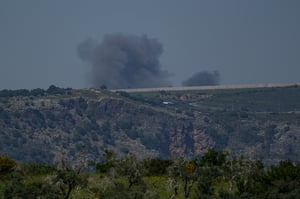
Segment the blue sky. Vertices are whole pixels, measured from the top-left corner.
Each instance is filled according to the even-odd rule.
[[[46,88],[52,84],[63,87],[83,88],[90,87],[88,79],[91,68],[79,58],[76,51],[78,44],[87,39],[91,38],[101,41],[104,35],[115,32],[138,35],[147,34],[149,38],[155,38],[162,44],[164,50],[160,59],[162,68],[172,73],[172,82],[175,87],[196,72],[206,70],[210,71],[218,70],[221,77],[221,84],[275,83],[300,82],[300,1],[296,0],[199,0],[182,1],[170,0],[153,0],[149,1],[137,0],[47,0],[43,1],[39,0],[0,0],[0,89],[37,88]]]

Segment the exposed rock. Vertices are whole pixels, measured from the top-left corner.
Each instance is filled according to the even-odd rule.
[[[129,152],[135,154],[139,157],[159,157],[182,156],[193,157],[200,156],[210,148],[215,148],[219,150],[233,150],[238,155],[244,155],[254,158],[260,158],[267,162],[276,162],[283,159],[300,160],[300,115],[297,111],[298,105],[290,102],[281,105],[289,108],[284,112],[280,113],[266,112],[267,109],[276,110],[277,106],[270,105],[260,106],[250,102],[239,104],[239,98],[248,99],[242,95],[261,95],[261,90],[235,94],[233,98],[236,102],[225,99],[219,102],[226,93],[215,97],[214,93],[187,93],[181,94],[173,93],[159,93],[150,99],[146,99],[139,96],[124,95],[101,90],[86,89],[69,91],[68,94],[56,94],[36,96],[26,96],[0,97],[0,150],[2,154],[6,154],[20,161],[53,162],[56,152],[64,148],[71,157],[84,146],[92,160],[99,161],[103,158],[102,154],[105,149],[111,150],[120,156]],[[175,100],[174,106],[163,106],[161,102],[170,99]],[[235,107],[240,107],[238,111],[234,111]],[[267,90],[268,95],[272,91]]]

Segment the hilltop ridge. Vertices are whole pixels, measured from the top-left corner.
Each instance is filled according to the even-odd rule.
[[[0,91],[0,149],[2,154],[6,154],[19,161],[52,162],[57,152],[64,148],[71,158],[84,145],[92,161],[98,161],[103,158],[102,154],[105,149],[109,149],[120,155],[130,152],[135,154],[139,157],[164,157],[177,156],[195,157],[200,156],[210,148],[233,151],[238,155],[244,155],[254,158],[259,158],[270,164],[283,159],[300,160],[300,88],[298,84],[291,85],[249,88],[184,90],[161,90],[149,92],[126,92],[122,90],[112,92],[104,89],[63,89],[53,86],[46,90],[42,89],[10,91],[6,90]]]

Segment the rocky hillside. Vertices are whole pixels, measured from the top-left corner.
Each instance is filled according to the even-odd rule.
[[[48,90],[36,89],[31,91],[25,90],[0,90],[0,153],[8,155],[17,160],[24,162],[32,161],[39,162],[52,162],[59,151],[64,150],[72,157],[84,147],[93,161],[99,161],[103,158],[102,154],[105,149],[111,150],[120,155],[130,152],[140,157],[199,156],[211,148],[229,150],[239,155],[243,155],[262,159],[266,162],[275,162],[282,159],[300,160],[300,87],[296,86],[281,88],[233,89],[225,90],[154,92],[137,93],[113,92],[101,89],[85,89],[81,90],[63,89],[51,85]]]

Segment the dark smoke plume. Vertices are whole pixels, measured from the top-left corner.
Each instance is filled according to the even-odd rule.
[[[188,79],[182,82],[182,85],[185,86],[204,86],[215,85],[219,85],[220,81],[220,75],[218,71],[211,72],[205,71],[200,72],[196,73]]]
[[[92,67],[92,85],[98,87],[105,84],[109,89],[125,88],[152,87],[169,86],[170,82],[168,81],[169,73],[161,69],[159,58],[164,50],[162,44],[155,39],[148,38],[146,35],[141,36],[129,35],[118,33],[105,35],[101,43],[99,43],[95,40],[89,39],[83,42],[78,45],[78,53],[80,58],[84,61],[88,62]]]

